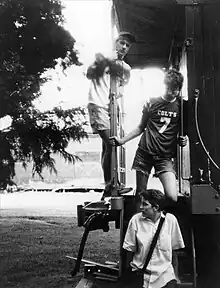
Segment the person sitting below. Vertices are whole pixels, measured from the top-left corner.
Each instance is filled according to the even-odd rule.
[[[175,277],[178,276],[177,265],[177,259],[176,254],[172,251],[184,248],[184,243],[178,222],[175,216],[169,213],[165,214],[161,211],[165,197],[161,191],[154,189],[144,190],[140,195],[141,197],[140,208],[140,212],[136,214],[130,219],[124,240],[123,247],[125,250],[125,259],[127,259],[127,265],[130,264],[130,268],[134,271],[143,267],[153,238],[161,217],[165,217],[165,219],[161,229],[151,258],[147,266],[146,273],[143,274],[143,287],[147,288],[174,288],[177,282]],[[172,262],[172,257],[173,259],[173,265]],[[138,288],[143,288],[141,287],[135,287]]]

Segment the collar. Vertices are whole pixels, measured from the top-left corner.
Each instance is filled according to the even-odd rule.
[[[160,215],[156,221],[157,222],[153,222],[150,218],[146,217],[143,216],[141,212],[141,219],[144,220],[148,221],[154,224],[156,224],[161,218],[161,217],[165,218],[166,216],[166,215],[162,210],[160,214]]]
[[[161,96],[163,100],[169,103],[171,103],[175,102],[177,98],[176,97],[172,100],[170,101],[164,98],[163,94],[162,96]]]

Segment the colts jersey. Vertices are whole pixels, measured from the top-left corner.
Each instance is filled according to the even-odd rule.
[[[177,135],[180,130],[180,99],[176,98],[173,102],[169,102],[160,97],[151,100],[143,109],[143,115],[146,120],[146,128],[141,138],[139,143],[139,147],[143,149],[148,153],[152,155],[156,155],[162,157],[175,157],[176,153],[177,143]]]

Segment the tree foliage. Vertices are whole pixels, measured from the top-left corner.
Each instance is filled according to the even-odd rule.
[[[62,13],[62,8],[60,0],[0,0],[0,117],[7,115],[11,116],[13,120],[11,127],[8,131],[4,131],[0,133],[0,185],[3,187],[13,179],[15,171],[15,161],[22,161],[24,168],[28,162],[33,162],[33,173],[37,172],[40,176],[44,167],[49,167],[52,171],[56,171],[55,164],[51,153],[58,153],[69,161],[74,162],[76,158],[65,150],[70,140],[78,141],[87,135],[84,129],[85,119],[85,111],[81,108],[75,108],[64,111],[60,108],[56,108],[52,111],[48,111],[43,113],[37,110],[33,105],[33,101],[40,96],[40,87],[47,79],[43,76],[45,71],[52,69],[59,63],[64,70],[69,66],[74,64],[79,65],[76,51],[74,48],[75,41],[68,31],[65,30],[62,25],[64,20]]]

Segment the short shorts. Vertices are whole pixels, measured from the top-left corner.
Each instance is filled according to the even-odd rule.
[[[161,173],[166,172],[172,172],[176,175],[172,158],[168,158],[159,156],[152,155],[143,149],[139,147],[138,148],[136,152],[132,167],[132,169],[139,171],[147,175],[150,175],[152,169],[154,166],[155,172],[155,176],[157,176]]]
[[[94,104],[90,103],[89,103],[87,107],[88,109],[90,124],[92,128],[94,134],[97,134],[99,130],[105,130],[110,129],[110,123],[109,110],[98,106]]]

